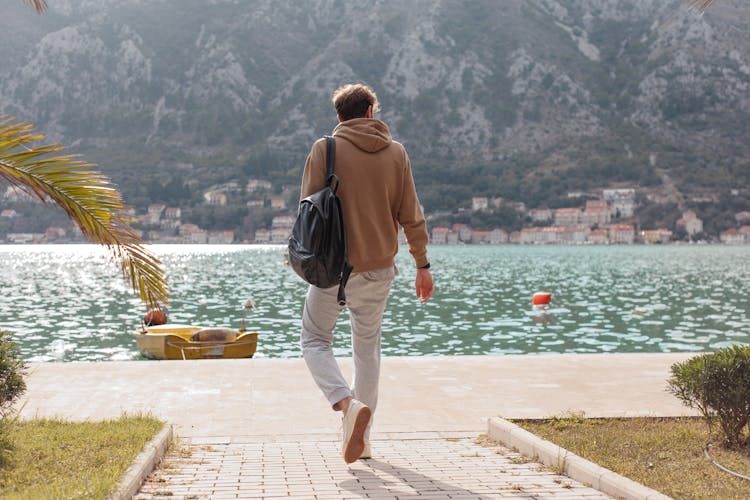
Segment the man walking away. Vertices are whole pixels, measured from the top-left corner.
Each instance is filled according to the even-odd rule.
[[[333,355],[332,346],[334,328],[342,307],[337,304],[337,286],[326,289],[309,286],[302,318],[301,344],[305,361],[314,379],[334,409],[343,412],[343,457],[347,464],[372,455],[368,439],[372,415],[377,405],[381,349],[381,323],[392,281],[397,272],[394,262],[398,249],[398,225],[403,228],[416,269],[415,294],[423,303],[430,299],[434,289],[426,248],[428,237],[425,220],[416,192],[408,156],[403,146],[392,140],[387,124],[372,117],[379,107],[377,96],[369,87],[361,84],[351,84],[340,87],[333,93],[333,103],[339,122],[332,134],[336,140],[335,173],[340,181],[337,193],[341,200],[348,247],[348,257],[353,269],[346,287],[347,306],[350,310],[354,372],[352,388],[347,384]],[[324,138],[314,143],[307,159],[302,179],[301,198],[306,197],[325,187],[326,145]]]

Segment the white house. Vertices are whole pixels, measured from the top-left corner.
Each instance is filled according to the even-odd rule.
[[[487,210],[489,206],[489,202],[487,197],[472,197],[472,210],[475,211]]]
[[[618,215],[623,218],[632,217],[634,213],[635,203],[635,189],[605,189],[602,193],[603,199],[609,202],[612,215],[617,216]]]

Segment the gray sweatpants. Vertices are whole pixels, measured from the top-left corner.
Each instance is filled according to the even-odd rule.
[[[347,306],[350,312],[354,372],[352,388],[347,383],[334,357],[332,348],[333,332],[339,315],[343,308],[336,303],[338,287],[323,289],[312,286],[309,287],[302,318],[301,343],[304,358],[313,378],[332,406],[349,396],[364,402],[374,413],[377,404],[381,349],[381,323],[392,281],[397,272],[395,266],[389,268],[359,273],[352,273],[346,287]]]

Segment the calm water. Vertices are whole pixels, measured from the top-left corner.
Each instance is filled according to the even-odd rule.
[[[412,291],[414,272],[407,252],[402,248],[398,260],[402,274],[396,279],[384,322],[383,350],[386,355],[436,355],[534,353],[660,352],[711,350],[736,343],[750,343],[750,247],[702,246],[595,247],[466,246],[430,248],[437,291],[431,302],[419,306]],[[128,332],[137,328],[146,308],[132,294],[104,250],[92,245],[0,246],[0,288],[0,329],[12,331],[26,359],[37,361],[106,360],[141,359]],[[299,321],[306,287],[283,262],[283,247],[231,246],[156,246],[152,248],[164,261],[172,287],[171,322],[238,327],[244,317],[249,328],[260,333],[258,357],[297,357]],[[532,310],[530,302],[533,292],[554,291],[553,306],[545,311]],[[337,331],[337,355],[348,355],[348,316],[344,312]],[[242,307],[249,296],[255,300],[258,309],[247,313]]]

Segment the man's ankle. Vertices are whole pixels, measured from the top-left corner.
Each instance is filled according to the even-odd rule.
[[[337,408],[342,411],[345,416],[347,412],[349,407],[350,402],[354,398],[350,397],[346,397],[337,403]]]

